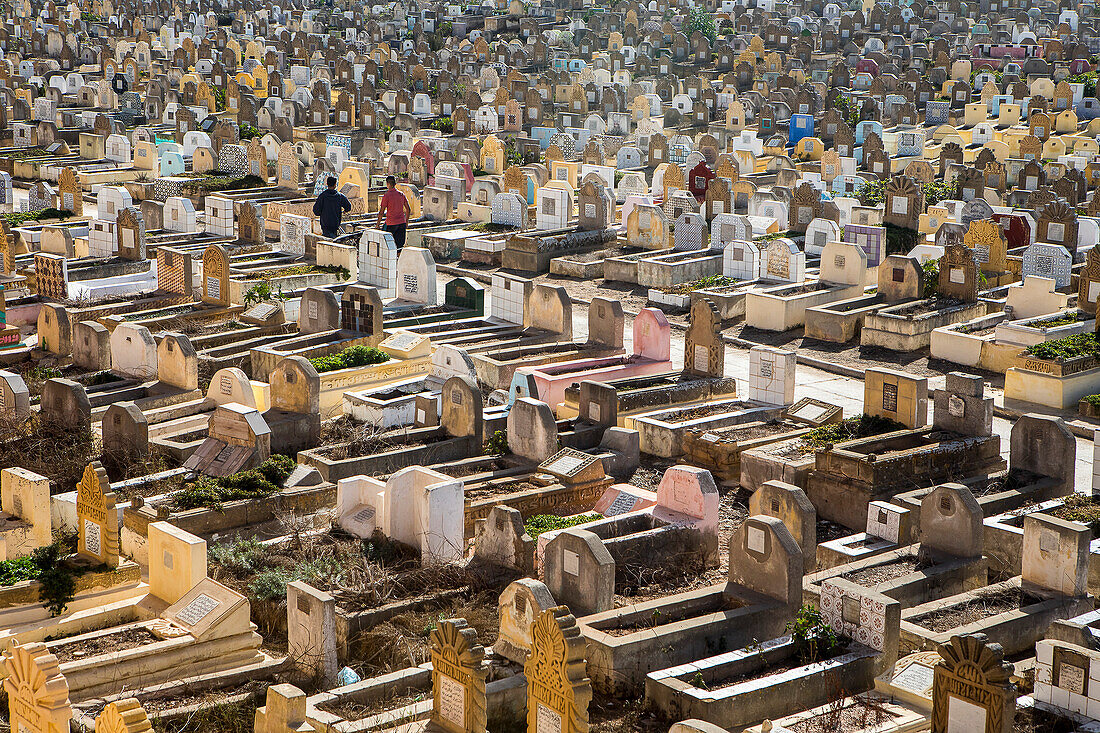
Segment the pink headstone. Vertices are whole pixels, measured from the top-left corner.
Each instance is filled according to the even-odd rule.
[[[670,325],[664,313],[659,309],[650,307],[642,309],[633,321],[632,333],[634,354],[655,361],[670,361],[670,350],[671,332]]]

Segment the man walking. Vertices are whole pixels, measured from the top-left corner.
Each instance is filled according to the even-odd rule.
[[[377,222],[378,226],[392,235],[396,248],[401,249],[405,243],[408,218],[412,211],[406,196],[396,188],[396,179],[392,174],[386,177],[387,189],[381,199]],[[383,217],[385,217],[385,224],[383,227]]]
[[[319,219],[323,235],[331,239],[336,237],[342,220],[342,212],[351,210],[350,201],[343,194],[336,190],[337,178],[329,175],[326,182],[328,187],[319,194],[313,207],[313,212]]]

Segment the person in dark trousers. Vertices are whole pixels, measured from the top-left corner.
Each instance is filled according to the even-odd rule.
[[[396,179],[392,174],[386,177],[387,189],[382,197],[379,210],[377,223],[379,227],[391,234],[397,249],[401,249],[405,242],[408,219],[412,212],[411,207],[405,195],[396,188]]]
[[[323,235],[330,239],[336,237],[342,220],[343,211],[350,211],[352,207],[346,196],[336,190],[337,178],[330,175],[327,179],[327,188],[319,194],[313,207],[313,212],[319,219]]]

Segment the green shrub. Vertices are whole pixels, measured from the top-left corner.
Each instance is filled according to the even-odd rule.
[[[1088,404],[1095,407],[1100,407],[1100,394],[1096,394],[1083,397],[1082,400]]]
[[[786,628],[795,646],[797,656],[804,665],[827,659],[841,652],[846,646],[845,641],[833,630],[815,607],[805,603],[800,609],[794,620],[788,624]]]
[[[485,443],[485,450],[486,454],[499,455],[510,453],[511,451],[507,438],[507,432],[499,430],[493,433]]]
[[[1056,361],[1069,359],[1082,356],[1093,356],[1100,355],[1100,344],[1097,340],[1096,335],[1092,333],[1084,333],[1033,345],[1028,349],[1027,353],[1039,359]]]
[[[0,562],[0,585],[6,586],[25,581],[37,580],[41,584],[40,598],[52,616],[60,615],[75,596],[75,579],[77,572],[62,560],[63,553],[60,543],[55,543],[34,549],[31,555]]]
[[[213,477],[203,476],[187,485],[173,496],[173,504],[176,508],[184,510],[202,507],[219,508],[222,502],[256,498],[276,493],[282,483],[290,474],[296,465],[295,460],[283,455],[275,455],[263,462],[260,466],[225,477]]]
[[[310,361],[319,373],[328,372],[343,369],[384,363],[391,358],[388,354],[374,347],[369,347],[361,345],[357,345],[348,348],[338,353],[324,356],[311,358]]]
[[[594,513],[569,517],[562,517],[554,515],[537,515],[527,518],[524,524],[525,530],[532,538],[536,538],[543,533],[548,531],[566,529],[570,527],[600,519],[602,515]]]
[[[821,426],[813,429],[801,437],[802,443],[815,447],[822,447],[827,444],[833,444],[855,439],[874,436],[897,430],[904,429],[904,425],[884,417],[862,414],[836,423]]]

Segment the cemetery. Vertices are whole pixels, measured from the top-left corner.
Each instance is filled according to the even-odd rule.
[[[1100,330],[1100,13],[1093,2],[814,0],[485,0],[477,3],[256,0],[13,0],[0,7],[0,728],[27,733],[1043,733],[1100,730]]]

